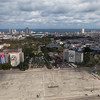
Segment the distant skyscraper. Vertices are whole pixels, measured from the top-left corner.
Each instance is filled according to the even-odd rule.
[[[81,32],[82,32],[83,35],[85,32],[85,31],[83,27]]]
[[[13,34],[13,29],[9,29],[9,33],[12,34]]]
[[[4,31],[3,34],[4,35],[5,35]]]
[[[16,33],[17,32],[15,28],[14,32]]]
[[[27,28],[25,28],[25,34],[30,34],[30,30],[27,26]]]

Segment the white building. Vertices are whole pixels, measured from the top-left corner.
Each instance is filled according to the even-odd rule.
[[[63,52],[63,59],[67,61],[68,61],[68,49],[65,49]]]
[[[18,65],[22,62],[24,62],[24,52],[23,54],[22,49],[7,49],[2,52],[8,56],[6,56],[7,62],[10,62],[13,67],[19,66]]]
[[[20,63],[20,53],[16,52],[9,53],[10,55],[10,62],[13,67],[16,66],[18,66]]]
[[[82,63],[83,61],[83,53],[81,52],[76,52],[72,50],[64,50],[63,55],[63,59],[69,62],[76,63]]]
[[[84,28],[83,27],[81,33],[84,34],[85,32]]]
[[[83,61],[83,53],[79,52],[75,52],[75,62],[78,63],[82,63]]]
[[[74,63],[75,61],[75,51],[70,50],[68,52],[68,56],[69,60],[67,61],[72,62]]]

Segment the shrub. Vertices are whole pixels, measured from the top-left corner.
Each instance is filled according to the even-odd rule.
[[[4,70],[8,70],[13,67],[11,65],[10,63],[4,63],[6,64],[2,64],[2,69]]]
[[[50,63],[45,60],[46,67],[49,69],[52,69],[52,66],[49,64]]]
[[[18,68],[22,71],[24,71],[28,69],[29,67],[27,62],[23,62],[25,63],[20,63],[20,65],[18,65]]]
[[[2,70],[2,64],[0,62],[0,70]]]

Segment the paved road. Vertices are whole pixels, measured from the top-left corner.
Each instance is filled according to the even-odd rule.
[[[89,97],[84,97],[74,99],[76,98],[68,99],[70,98],[63,98],[51,99],[47,99],[50,100],[100,100],[100,97],[96,96],[87,96]]]

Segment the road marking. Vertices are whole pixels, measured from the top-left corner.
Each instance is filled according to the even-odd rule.
[[[45,88],[44,84],[45,86],[44,82],[44,78],[45,80],[44,75],[44,71],[42,72],[43,74],[42,73],[43,77],[43,91],[44,93],[43,94],[45,98]]]

